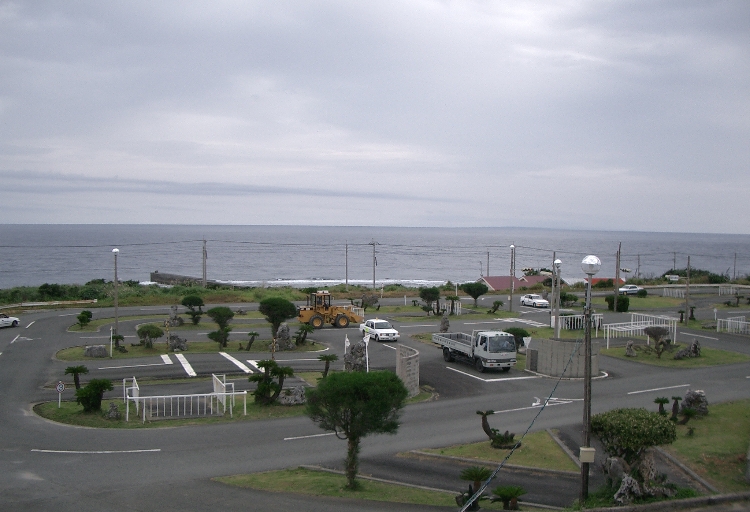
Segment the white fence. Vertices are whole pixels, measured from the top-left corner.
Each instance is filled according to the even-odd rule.
[[[611,338],[645,335],[647,336],[647,344],[650,344],[650,339],[644,332],[645,328],[654,326],[665,327],[671,332],[673,344],[677,341],[677,325],[678,319],[666,316],[631,313],[631,322],[608,324],[603,325],[607,348],[609,348],[609,342]]]
[[[666,287],[662,289],[663,294],[661,295],[664,297],[685,298],[685,288],[668,288]]]
[[[725,319],[717,319],[717,332],[725,332],[735,334],[750,334],[750,325],[746,320],[746,316],[741,316],[737,317],[733,317]]]
[[[140,392],[135,376],[131,379],[123,379],[123,386],[124,400],[126,404],[126,421],[129,421],[130,401],[135,405],[136,415],[141,416],[143,422],[156,417],[171,418],[225,414],[228,406],[232,418],[236,395],[242,395],[244,399],[244,415],[247,415],[247,391],[236,392],[232,383],[227,384],[224,376],[212,376],[215,391],[210,393],[177,395],[139,396]],[[217,388],[226,390],[229,386],[233,391],[216,391]],[[130,386],[127,381],[131,381]]]
[[[738,293],[738,288],[730,285],[731,286],[719,286],[719,295],[737,295]]]
[[[585,314],[577,314],[575,315],[560,315],[559,318],[561,329],[570,330],[581,330],[585,328]],[[598,337],[598,329],[601,328],[603,319],[603,314],[592,314],[592,325],[595,330],[595,337]],[[550,327],[555,328],[555,315],[550,315]]]

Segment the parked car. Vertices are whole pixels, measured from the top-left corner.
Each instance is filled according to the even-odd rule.
[[[534,307],[545,308],[549,308],[549,302],[541,296],[537,294],[529,294],[521,296],[521,305]]]
[[[11,317],[6,314],[0,314],[0,327],[17,327],[19,323],[19,319],[15,317]]]
[[[643,289],[642,287],[635,285],[630,284],[632,285],[625,285],[619,288],[619,293],[622,295],[636,295],[639,291]]]
[[[395,329],[392,326],[388,321],[380,319],[371,319],[360,325],[360,331],[362,335],[369,334],[371,338],[378,342],[381,341],[394,341],[400,338],[399,332]]]

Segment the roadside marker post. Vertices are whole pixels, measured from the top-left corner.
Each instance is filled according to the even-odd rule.
[[[62,381],[58,381],[57,386],[56,384],[56,389],[58,393],[58,408],[62,407],[61,406],[61,397],[62,393],[65,389],[65,385]]]

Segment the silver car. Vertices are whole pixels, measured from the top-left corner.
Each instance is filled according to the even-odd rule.
[[[8,316],[7,314],[0,314],[0,327],[17,327],[19,324],[19,319],[15,317]]]

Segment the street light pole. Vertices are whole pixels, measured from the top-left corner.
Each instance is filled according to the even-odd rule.
[[[114,331],[117,336],[119,334],[119,330],[118,303],[118,284],[117,259],[119,251],[119,248],[114,248],[112,251],[114,255],[114,296],[115,318],[115,326]]]
[[[585,328],[584,343],[585,349],[584,360],[584,399],[583,422],[583,444],[580,451],[579,459],[581,463],[581,478],[580,503],[582,507],[588,497],[589,475],[589,466],[593,461],[593,451],[590,447],[591,415],[591,372],[592,368],[591,359],[591,293],[593,276],[601,269],[601,260],[592,254],[583,259],[581,266],[583,271],[588,277],[586,293],[585,316]]]

